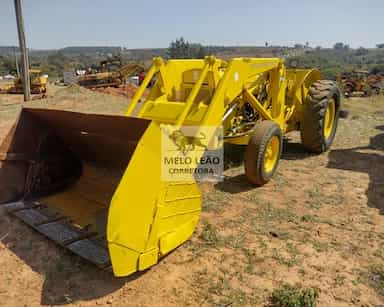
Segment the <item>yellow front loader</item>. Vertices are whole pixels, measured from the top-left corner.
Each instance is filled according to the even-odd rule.
[[[47,85],[48,81],[48,78],[44,75],[42,71],[38,69],[29,69],[30,79],[30,88],[31,94],[45,94],[46,92]],[[17,77],[14,81],[12,85],[9,85],[6,89],[0,90],[0,93],[15,94],[22,94],[23,92],[23,84],[22,79],[21,77]]]
[[[299,129],[305,147],[311,151],[321,153],[329,148],[335,136],[340,105],[340,92],[332,81],[322,81],[318,70],[286,70],[282,60],[275,58],[235,58],[227,62],[212,56],[197,60],[170,60],[166,62],[156,57],[141,86],[130,103],[125,116],[97,115],[53,110],[24,108],[14,126],[0,148],[0,204],[41,233],[77,254],[103,268],[112,268],[115,276],[125,276],[151,267],[162,257],[187,240],[192,234],[198,222],[201,209],[201,194],[193,174],[171,180],[162,177],[162,153],[163,127],[167,127],[168,137],[180,145],[194,139],[182,135],[183,128],[197,126],[195,137],[202,135],[205,127],[222,127],[224,142],[247,146],[244,159],[246,177],[257,186],[269,181],[275,172],[282,152],[283,134]],[[149,83],[156,80],[147,97],[142,96]],[[210,142],[215,136],[206,132],[206,141]]]

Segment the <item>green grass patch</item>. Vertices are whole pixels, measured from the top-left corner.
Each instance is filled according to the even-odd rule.
[[[218,247],[219,243],[221,242],[220,237],[216,229],[216,227],[208,222],[204,222],[202,230],[199,236],[199,237],[204,243],[206,245],[214,247]]]
[[[293,286],[286,284],[281,287],[282,288],[275,289],[272,293],[270,298],[272,306],[277,307],[316,307],[316,302],[319,296],[320,290],[317,288],[302,288],[297,286]]]
[[[259,305],[261,298],[257,292],[249,293],[246,292],[242,289],[235,287],[231,284],[231,279],[228,275],[228,272],[223,272],[219,274],[206,272],[208,270],[203,270],[194,273],[192,277],[192,290],[194,293],[194,305],[221,306],[252,306]]]

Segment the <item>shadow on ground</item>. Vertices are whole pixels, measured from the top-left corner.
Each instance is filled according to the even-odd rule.
[[[379,152],[384,152],[384,133],[380,133],[370,139],[369,145],[365,147],[359,147],[347,149],[331,150],[329,154],[329,161],[327,167],[345,170],[367,173],[369,176],[369,185],[366,193],[368,206],[379,209],[380,213],[384,215],[384,154]],[[377,126],[376,129],[379,130],[384,131],[384,125],[382,126]]]
[[[244,174],[239,175],[235,176],[229,177],[231,176],[226,176],[223,181],[219,182],[215,184],[215,189],[232,194],[235,194],[248,191],[256,188],[255,187],[255,186],[250,183],[247,178]]]
[[[85,261],[60,247],[47,239],[17,219],[6,214],[0,214],[0,234],[1,242],[20,259],[29,266],[36,272],[40,274],[44,280],[42,288],[41,299],[40,305],[66,305],[81,300],[87,301],[101,298],[114,292],[124,286],[124,284],[143,275],[139,273],[127,278],[118,278],[114,277],[112,272],[103,271]]]
[[[230,193],[235,194],[243,192],[254,189],[256,187],[250,183],[244,173],[236,176],[226,176],[224,181],[220,182],[215,185],[215,188],[221,191]],[[290,142],[290,141],[284,138],[283,151],[281,159],[284,160],[293,160],[304,159],[313,156],[301,143]],[[225,161],[224,166],[225,170],[229,169],[233,167],[238,167],[242,165],[246,146],[235,145],[229,144],[225,144],[224,150],[225,154]]]
[[[292,142],[286,139],[284,139],[283,149],[283,153],[282,154],[281,159],[286,160],[300,160],[308,158],[314,155],[314,154],[308,151],[302,144],[303,143],[296,142]]]

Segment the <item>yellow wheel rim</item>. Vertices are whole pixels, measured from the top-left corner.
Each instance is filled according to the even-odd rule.
[[[333,98],[329,100],[329,101],[327,109],[325,113],[324,121],[323,134],[325,139],[328,139],[332,133],[334,127],[335,115],[335,101]]]
[[[280,150],[280,142],[278,137],[277,136],[273,136],[269,141],[266,148],[264,156],[264,169],[267,173],[271,172],[274,168],[277,162]]]

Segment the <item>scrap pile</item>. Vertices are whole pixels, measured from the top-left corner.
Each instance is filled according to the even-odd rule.
[[[384,74],[380,73],[374,74],[367,71],[360,70],[356,70],[351,72],[346,72],[337,77],[340,84],[345,97],[368,97],[374,95],[378,95],[384,91]]]

